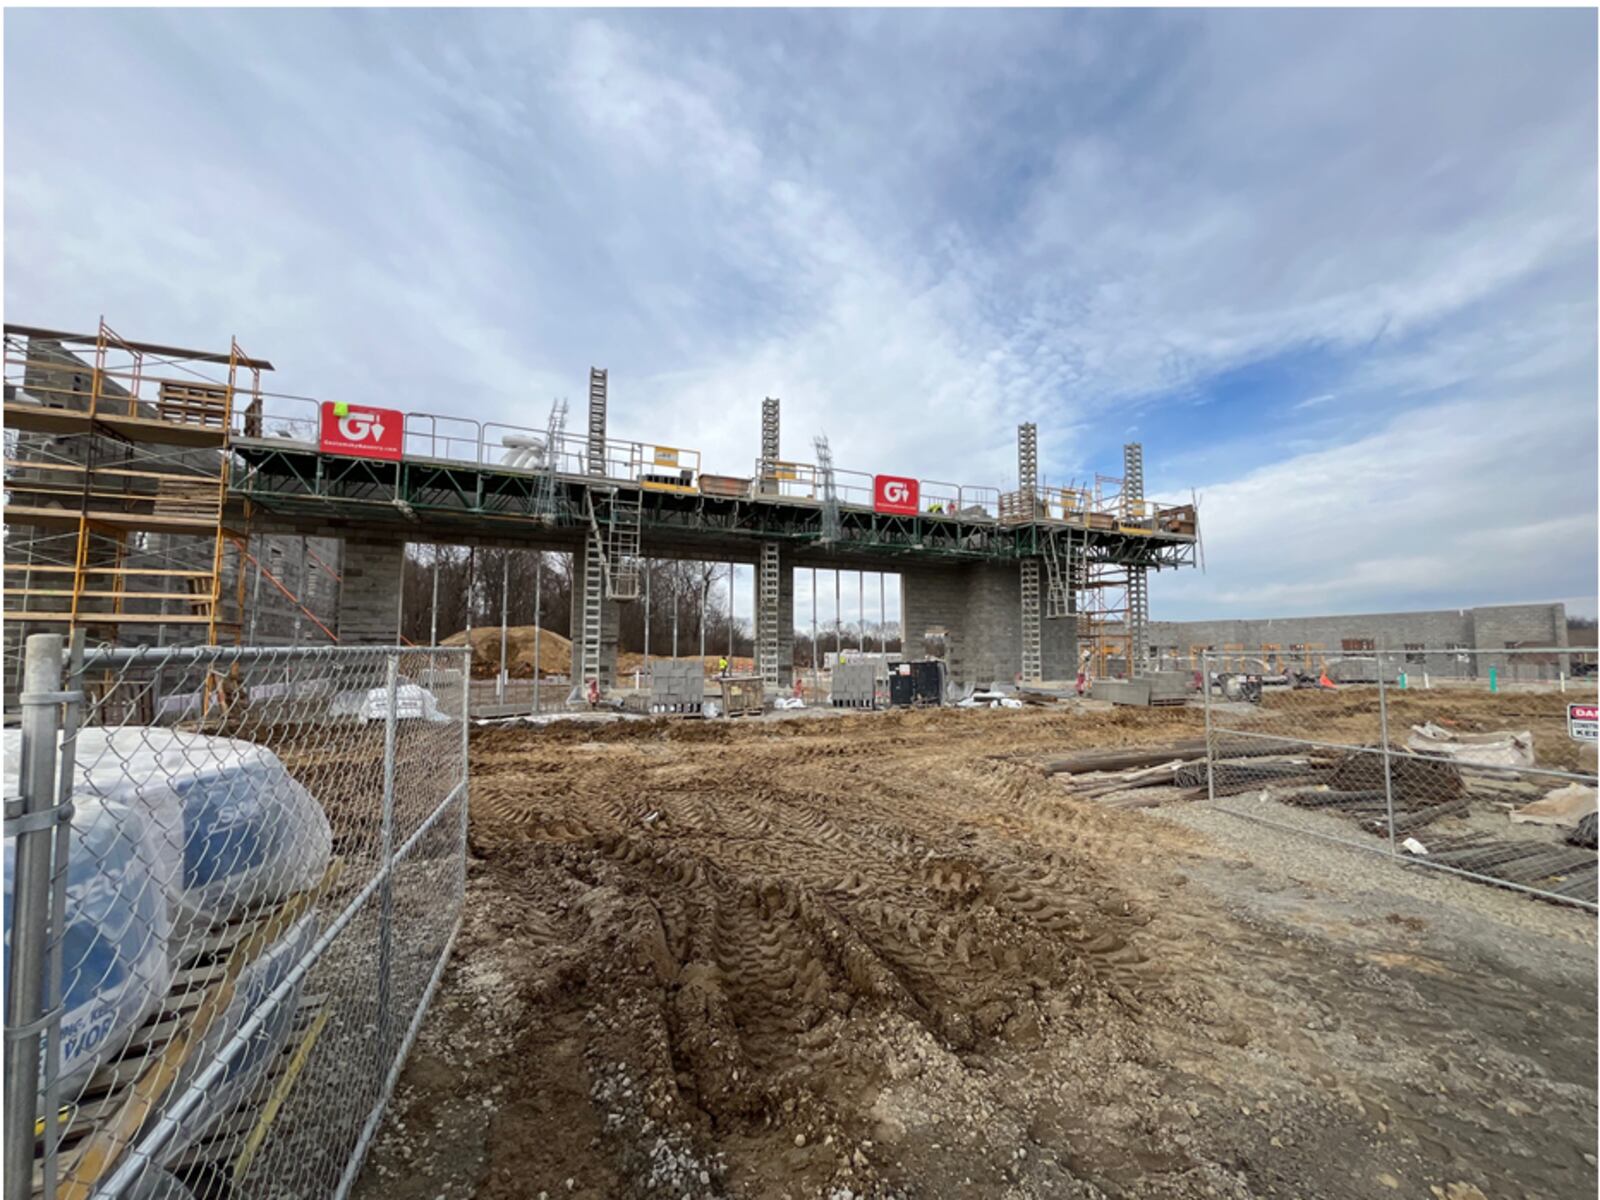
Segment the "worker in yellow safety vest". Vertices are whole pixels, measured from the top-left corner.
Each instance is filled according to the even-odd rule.
[[[719,658],[719,674],[725,675],[728,673],[729,663],[728,658],[724,656]]]

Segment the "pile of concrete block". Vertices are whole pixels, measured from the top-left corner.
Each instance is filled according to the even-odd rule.
[[[878,682],[883,670],[880,663],[871,661],[841,663],[833,668],[830,700],[833,707],[871,709],[876,706]]]
[[[700,659],[682,661],[657,661],[651,664],[651,688],[650,711],[655,714],[701,715],[703,711],[704,697],[704,668]]]
[[[1128,706],[1140,706],[1181,704],[1187,702],[1191,690],[1192,674],[1180,671],[1158,671],[1139,675],[1132,679],[1096,679],[1090,690],[1090,698]]]

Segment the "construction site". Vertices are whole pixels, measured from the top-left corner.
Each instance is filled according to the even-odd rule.
[[[1012,487],[857,471],[820,430],[784,438],[779,399],[751,398],[747,464],[701,463],[698,450],[613,436],[606,370],[591,369],[581,412],[557,401],[542,428],[275,392],[270,359],[124,338],[103,321],[90,333],[5,326],[5,674],[8,908],[39,936],[8,956],[7,1034],[32,1058],[8,1077],[8,1196],[706,1197],[1574,1197],[1596,1192],[1596,692],[1561,605],[1488,606],[1457,614],[1182,625],[1150,618],[1160,574],[1201,564],[1198,502],[1146,494],[1143,446],[1129,442],[1113,472],[1048,485],[1035,424],[1019,425]],[[129,829],[157,791],[183,816],[171,908],[95,918],[85,945],[144,922],[121,955],[145,976],[73,960],[77,847],[108,861],[94,812]],[[190,803],[220,777],[228,804],[261,802],[237,899],[215,901],[214,882],[241,870]],[[74,1004],[116,1017],[78,1036]]]

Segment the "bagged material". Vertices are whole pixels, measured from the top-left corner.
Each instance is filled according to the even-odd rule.
[[[388,713],[388,689],[384,686],[362,691],[341,692],[332,699],[329,715],[338,716],[353,716],[363,724],[386,721]],[[455,719],[441,710],[433,693],[422,686],[412,683],[401,683],[395,688],[395,720],[423,720],[436,723],[446,723]]]
[[[155,727],[83,730],[78,737],[77,762],[83,790],[120,797],[135,795],[180,853],[182,866],[173,898],[176,936],[226,920],[250,908],[275,904],[318,883],[331,857],[331,830],[322,808],[269,750],[248,741]]]
[[[1534,762],[1534,746],[1531,732],[1517,732],[1505,731],[1479,734],[1456,732],[1430,723],[1413,727],[1406,744],[1408,749],[1440,756],[1462,764],[1492,766],[1532,766]]]
[[[124,1044],[170,989],[173,974],[169,956],[172,933],[170,900],[179,866],[171,844],[137,803],[130,804],[79,792],[74,797],[62,956],[61,1095],[69,1096]],[[5,974],[10,977],[16,839],[7,837],[4,844],[5,938]],[[20,732],[5,733],[5,793],[16,794]]]

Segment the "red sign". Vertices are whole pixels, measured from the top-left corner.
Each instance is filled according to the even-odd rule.
[[[351,403],[323,402],[321,412],[319,450],[326,453],[391,460],[402,458],[404,439],[404,416],[400,411],[374,408]]]
[[[1590,704],[1568,703],[1568,725],[1569,737],[1575,740],[1586,741],[1600,741],[1600,705]]]
[[[904,515],[916,515],[919,511],[919,485],[915,479],[877,474],[874,478],[874,507],[877,512]]]

